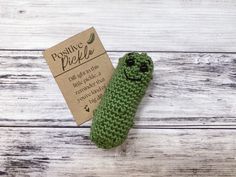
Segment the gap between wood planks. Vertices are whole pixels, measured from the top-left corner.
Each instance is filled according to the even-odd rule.
[[[173,129],[174,130],[182,129],[191,130],[211,130],[215,129],[216,130],[236,130],[236,125],[213,125],[215,126],[208,125],[204,126],[200,125],[191,125],[193,126],[187,125],[172,125],[173,127],[166,125],[160,125],[160,127],[142,126],[135,126],[130,129],[144,129],[159,130],[164,129],[169,130]],[[11,126],[5,126],[1,125],[0,128],[43,128],[43,129],[51,128],[64,129],[62,128],[79,129],[90,129],[90,126],[54,126]]]
[[[139,52],[156,53],[201,53],[218,54],[236,54],[236,52],[229,52],[225,51],[225,52],[207,51],[169,51],[159,50],[161,51],[155,50],[106,50],[106,52],[132,52],[130,51],[135,52]],[[46,50],[46,48],[44,49],[23,49],[7,48],[3,48],[1,49],[0,50],[1,51],[42,51]]]

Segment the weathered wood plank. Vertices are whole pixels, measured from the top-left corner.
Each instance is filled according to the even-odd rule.
[[[151,0],[145,1],[139,0],[125,1],[127,0],[117,1],[112,1],[106,0],[102,1],[72,0],[52,1],[44,0],[40,1],[18,0],[0,1],[0,29],[1,39],[0,48],[34,49],[39,48],[47,48],[91,26],[96,28],[107,50],[128,50],[175,51],[213,51],[220,52],[224,51],[232,52],[236,52],[236,1],[232,0],[226,0],[222,1],[216,0],[197,0],[193,1],[187,0]]]
[[[148,90],[146,95],[142,101],[136,116],[136,125],[152,127],[167,126],[177,127],[182,126],[231,126],[236,127],[236,56],[235,54],[173,53],[148,53],[154,59],[155,65],[154,78]],[[41,53],[37,51],[0,51],[0,126],[76,126],[74,121],[57,86]],[[109,54],[115,67],[119,58],[124,54],[120,52],[111,52]],[[90,126],[90,122],[86,124]]]
[[[104,150],[98,149],[88,140],[89,129],[85,128],[73,128],[69,129],[57,128],[0,128],[0,173],[10,176],[64,176],[119,176],[123,175],[128,176],[159,176],[163,177],[172,176],[187,176],[206,176],[211,177],[222,176],[235,176],[236,172],[236,163],[234,154],[236,153],[236,130],[178,130],[174,129],[170,130],[148,129],[132,129],[127,140],[122,146],[112,150]]]

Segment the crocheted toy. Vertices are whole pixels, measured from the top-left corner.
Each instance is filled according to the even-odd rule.
[[[93,120],[91,128],[90,137],[93,142],[100,148],[109,149],[117,146],[123,143],[127,136],[130,128],[134,125],[134,117],[138,106],[147,88],[149,83],[152,78],[153,68],[153,63],[150,57],[145,53],[140,54],[136,52],[132,52],[125,55],[119,59],[118,65],[111,79],[97,108],[93,114]]]

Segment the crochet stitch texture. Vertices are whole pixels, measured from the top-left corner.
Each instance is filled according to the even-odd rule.
[[[123,143],[127,136],[130,129],[134,123],[134,117],[138,106],[141,100],[144,95],[149,83],[152,78],[153,68],[153,63],[150,57],[145,53],[140,54],[136,52],[132,52],[125,55],[119,59],[118,65],[112,76],[112,77],[96,110],[94,111],[90,135],[91,140],[100,148],[109,149],[117,146]]]

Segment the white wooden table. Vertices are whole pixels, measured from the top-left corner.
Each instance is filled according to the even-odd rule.
[[[59,1],[49,0],[32,1],[26,0],[12,0],[8,1],[0,0],[0,7],[0,176],[59,176],[63,177],[88,176],[130,176],[134,177],[155,176],[165,177],[170,176],[204,176],[209,177],[224,176],[236,176],[236,4],[234,0],[163,0],[131,1],[123,0],[111,1],[63,0]],[[95,27],[115,67],[118,60],[126,51],[146,51],[155,61],[155,71],[154,78],[138,110],[134,127],[130,132],[127,141],[121,146],[112,150],[105,150],[99,149],[89,140],[90,122],[78,127],[69,111],[42,55],[42,50],[92,26]]]

